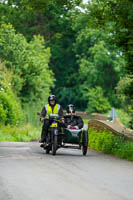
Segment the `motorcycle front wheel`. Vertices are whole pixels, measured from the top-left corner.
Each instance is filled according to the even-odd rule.
[[[56,155],[57,145],[58,139],[56,134],[53,138],[52,149],[52,155]]]

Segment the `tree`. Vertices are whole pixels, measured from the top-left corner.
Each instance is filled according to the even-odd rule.
[[[133,7],[133,1],[131,0],[122,0],[124,1],[118,0],[106,0],[108,1],[100,0],[91,0],[93,1],[89,2],[87,6],[90,14],[91,24],[91,26],[95,27],[99,27],[106,28],[106,24],[110,23],[110,22],[114,24],[114,28],[112,32],[111,32],[113,36],[112,38],[115,43],[120,47],[121,47],[124,53],[127,60],[127,69],[131,74],[133,71],[133,44],[133,38],[132,34],[133,30],[133,23],[132,25],[133,17],[132,11]]]
[[[110,104],[107,98],[103,96],[105,95],[104,94],[102,88],[101,88],[97,86],[96,88],[88,89],[88,93],[86,94],[88,97],[88,102],[87,111],[91,113],[94,112],[103,113],[107,113],[111,108]]]
[[[74,45],[74,50],[76,54],[77,58],[77,62],[79,66],[79,71],[77,75],[79,83],[79,92],[80,96],[79,99],[84,102],[84,105],[87,105],[87,96],[84,94],[88,92],[88,88],[93,88],[99,85],[103,90],[105,97],[107,97],[110,103],[114,106],[119,106],[116,94],[115,88],[121,76],[122,78],[125,74],[125,62],[120,48],[119,48],[114,44],[112,42],[112,36],[110,33],[111,30],[113,30],[113,23],[106,25],[106,31],[99,28],[94,28],[90,27],[91,23],[89,19],[89,12],[87,11],[83,13],[78,11],[78,12],[73,13],[73,28],[76,33],[76,41]]]
[[[30,43],[34,34],[39,34],[45,37],[45,47],[50,47],[51,52],[50,63],[50,68],[54,73],[56,81],[55,82],[55,86],[51,91],[57,95],[58,102],[62,104],[64,108],[65,105],[72,102],[80,110],[86,109],[88,101],[84,94],[87,87],[92,87],[100,86],[103,90],[105,95],[113,105],[118,105],[116,100],[115,91],[115,87],[120,78],[124,76],[125,64],[123,57],[123,53],[124,51],[122,45],[118,45],[118,41],[119,37],[116,37],[117,25],[114,19],[110,16],[106,16],[110,10],[110,2],[116,3],[116,1],[93,0],[86,5],[79,5],[83,8],[83,12],[76,7],[80,4],[81,0],[65,0],[61,1],[57,0],[52,0],[48,1],[40,0],[39,3],[33,0],[29,1],[25,0],[21,1],[15,0],[9,0],[0,4],[0,21],[3,21],[12,23],[16,30],[24,35]],[[19,79],[20,74],[16,74],[16,79],[22,80],[24,79]],[[122,29],[121,36],[123,32],[126,33],[125,29]],[[108,72],[114,76],[110,77]],[[20,86],[24,84],[20,82]],[[28,90],[24,88],[26,92]],[[120,0],[118,1],[120,5]],[[83,70],[85,70],[85,74]]]
[[[90,22],[90,27],[96,27],[101,28],[106,31],[106,26],[111,23],[113,24],[113,28],[114,29],[110,30],[110,34],[112,37],[112,42],[116,44],[117,46],[121,48],[121,50],[123,53],[126,60],[126,65],[127,73],[132,76],[133,72],[133,34],[132,36],[133,29],[133,25],[132,20],[133,22],[133,16],[132,12],[133,8],[133,1],[131,0],[122,0],[124,1],[118,0],[119,1],[113,0],[106,0],[108,1],[100,0],[92,0],[92,1],[88,3],[87,8],[88,9],[91,23]],[[127,95],[131,100],[133,95],[132,90],[133,86],[133,82],[131,80],[131,85],[125,90]],[[133,105],[131,102],[130,107],[132,108],[129,110],[133,110]],[[122,83],[121,81],[120,84]]]
[[[1,4],[1,20],[5,21],[6,23],[9,22],[14,26],[16,30],[24,35],[29,42],[34,34],[39,34],[45,37],[45,43],[46,47],[50,47],[51,52],[50,63],[50,67],[54,73],[56,81],[55,84],[55,88],[51,91],[56,94],[57,94],[57,98],[59,102],[64,106],[68,103],[67,98],[68,93],[71,92],[72,99],[70,100],[75,100],[76,93],[75,92],[75,88],[71,89],[71,85],[70,80],[72,80],[73,74],[77,71],[77,67],[75,54],[73,51],[73,44],[75,40],[75,31],[72,30],[71,24],[72,22],[70,16],[71,12],[77,4],[78,6],[81,1],[79,0],[72,0],[74,1],[66,0],[61,1],[57,0],[43,1],[39,1],[40,3],[33,1],[19,1],[15,0],[11,1],[7,0],[6,4]],[[62,90],[65,92],[62,94]]]
[[[31,42],[29,44],[26,40],[23,35],[19,34],[16,34],[14,28],[10,25],[2,25],[0,31],[0,50],[1,58],[4,62],[8,70],[13,72],[14,75],[12,79],[12,84],[17,96],[19,96],[23,103],[24,102],[34,101],[33,102],[47,101],[47,96],[48,96],[50,92],[50,88],[51,86],[52,88],[54,79],[53,78],[53,74],[48,65],[49,62],[50,52],[49,48],[45,48],[45,46],[43,38],[39,36],[35,36]]]

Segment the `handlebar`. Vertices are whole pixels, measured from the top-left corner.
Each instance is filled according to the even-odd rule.
[[[45,119],[54,119],[52,120],[56,119],[54,120],[60,120],[62,118],[57,114],[51,114],[47,117],[44,117]],[[41,116],[41,113],[39,112],[37,112],[37,116],[38,114],[41,118],[42,117],[44,116]]]
[[[38,113],[36,114],[40,116],[42,114],[40,112],[36,112]]]

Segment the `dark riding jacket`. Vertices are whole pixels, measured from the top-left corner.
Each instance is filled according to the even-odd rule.
[[[82,118],[80,116],[76,115],[65,115],[64,118],[65,123],[65,127],[66,129],[68,125],[74,126],[78,126],[79,129],[83,128],[84,124]]]

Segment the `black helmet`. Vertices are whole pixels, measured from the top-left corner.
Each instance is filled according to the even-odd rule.
[[[74,105],[70,104],[67,106],[67,113],[75,113],[75,109]]]
[[[50,95],[48,98],[48,102],[50,105],[50,101],[54,100],[56,104],[56,96],[54,95]]]

